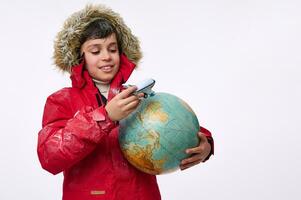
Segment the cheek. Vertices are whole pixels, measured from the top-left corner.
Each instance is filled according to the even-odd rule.
[[[113,59],[114,59],[114,63],[118,66],[119,69],[120,61],[120,55],[118,54],[116,55],[115,55]]]
[[[93,73],[96,69],[97,68],[96,65],[97,67],[96,63],[98,62],[92,59],[86,58],[85,61],[86,68],[90,74],[92,73],[93,75]]]
[[[86,68],[90,75],[94,74],[94,71],[96,71],[92,68],[94,67],[90,67],[92,66],[87,63],[86,64]]]

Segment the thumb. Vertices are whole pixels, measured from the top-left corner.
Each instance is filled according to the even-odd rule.
[[[198,136],[200,140],[200,143],[207,142],[207,138],[204,133],[200,132],[198,132]]]

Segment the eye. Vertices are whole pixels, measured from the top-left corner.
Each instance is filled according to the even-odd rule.
[[[99,51],[92,51],[90,52],[94,55],[97,55],[101,52]]]
[[[113,48],[115,49],[109,49],[110,52],[113,53],[117,52],[117,49]]]

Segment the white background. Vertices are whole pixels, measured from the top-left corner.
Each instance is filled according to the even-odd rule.
[[[139,38],[144,54],[139,70],[134,73],[130,83],[150,76],[156,80],[155,90],[175,94],[188,102],[198,115],[201,124],[212,131],[215,141],[215,155],[206,163],[182,172],[178,171],[174,173],[158,177],[163,200],[201,199],[220,200],[286,199],[295,200],[301,199],[301,149],[300,145],[301,139],[301,67],[301,0],[246,0],[162,1],[158,0],[146,1],[119,1],[96,1],[104,3],[123,16],[126,23]],[[62,175],[53,176],[41,168],[36,154],[37,136],[41,123],[43,109],[46,97],[55,91],[70,84],[69,77],[57,71],[52,63],[53,41],[63,22],[70,14],[84,7],[87,1],[74,0],[70,1],[53,0],[45,1],[29,0],[25,1],[0,1],[0,51],[1,65],[0,92],[1,127],[0,148],[0,200],[48,200],[61,199]]]

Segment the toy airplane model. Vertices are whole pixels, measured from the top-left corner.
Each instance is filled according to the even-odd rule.
[[[152,96],[156,93],[152,90],[153,85],[154,87],[155,81],[154,79],[146,79],[142,81],[135,85],[137,88],[137,89],[134,93],[134,95],[137,95],[139,93],[144,93],[144,98],[146,98],[150,96]],[[126,88],[130,86],[133,86],[131,85],[124,85],[125,88],[126,86]]]

